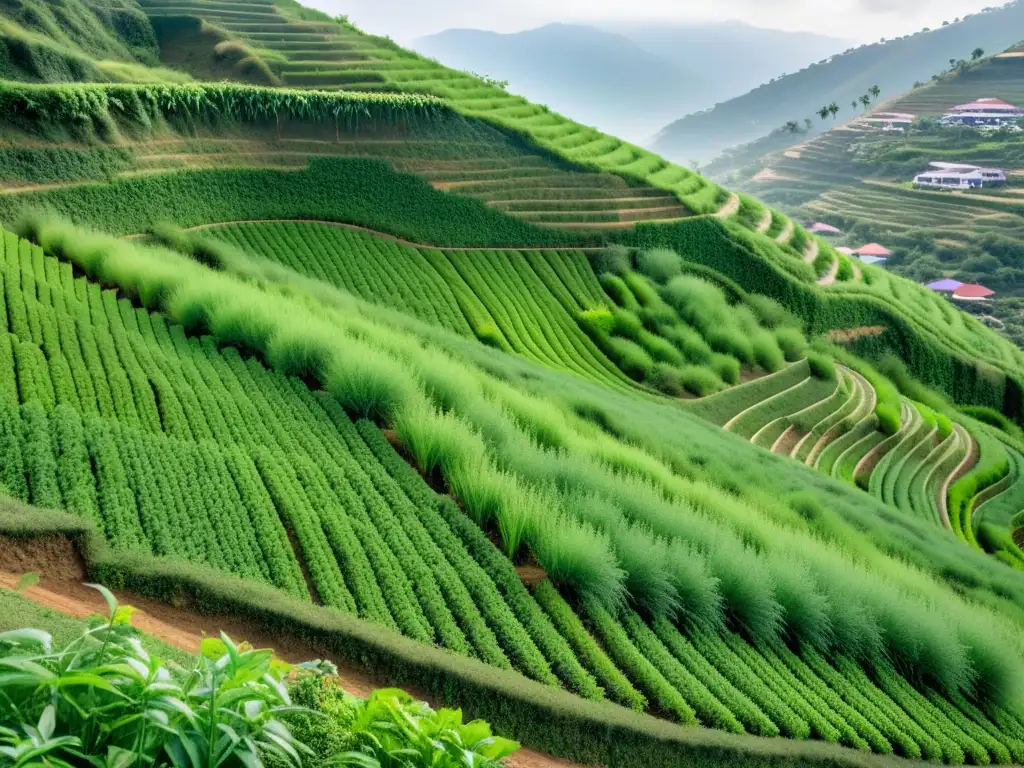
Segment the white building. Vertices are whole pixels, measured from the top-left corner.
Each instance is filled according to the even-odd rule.
[[[977,166],[939,162],[934,162],[929,164],[933,170],[915,176],[913,183],[916,188],[947,189],[955,190],[999,186],[1006,185],[1007,179],[1005,173],[999,169],[985,168]]]

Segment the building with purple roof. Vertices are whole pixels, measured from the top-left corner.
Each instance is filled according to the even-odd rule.
[[[937,292],[952,293],[963,287],[963,283],[949,278],[936,281],[925,286],[929,289]]]

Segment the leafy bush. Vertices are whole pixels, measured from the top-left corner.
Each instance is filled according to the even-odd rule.
[[[617,337],[610,337],[607,341],[611,358],[627,376],[637,381],[645,381],[651,376],[655,365],[654,361],[645,349],[635,342],[628,339]]]
[[[698,397],[704,397],[715,393],[723,389],[722,380],[714,371],[702,366],[690,365],[680,370],[679,375],[682,386],[689,392]]]
[[[803,334],[797,329],[790,327],[780,327],[775,332],[775,339],[778,346],[781,350],[786,360],[790,362],[794,362],[802,358],[807,346],[807,342]]]
[[[638,258],[637,265],[639,271],[657,283],[666,284],[674,278],[682,274],[682,261],[677,253],[666,249],[657,249],[642,252]]]
[[[610,245],[588,255],[595,274],[600,275],[607,273],[618,276],[624,275],[631,268],[631,259],[629,249],[621,245]]]
[[[837,375],[835,363],[827,356],[817,353],[810,353],[807,358],[813,375],[818,378],[828,381],[835,380]]]

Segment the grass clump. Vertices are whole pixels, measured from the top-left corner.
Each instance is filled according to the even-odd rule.
[[[665,249],[656,249],[643,252],[638,258],[637,265],[640,272],[658,284],[666,284],[672,279],[682,275],[682,259],[673,251]]]
[[[631,258],[629,249],[620,245],[611,245],[589,254],[589,259],[594,272],[598,275],[610,274],[617,276],[623,276],[631,268]]]
[[[835,362],[827,356],[817,352],[811,352],[807,357],[812,375],[825,381],[834,381],[837,376],[837,372]]]
[[[789,362],[795,362],[803,357],[807,346],[807,342],[803,334],[797,329],[790,327],[782,327],[775,330],[775,341],[784,356],[785,360]]]

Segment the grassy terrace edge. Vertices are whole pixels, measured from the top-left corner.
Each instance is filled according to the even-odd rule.
[[[870,754],[827,743],[731,734],[702,727],[684,727],[609,703],[589,702],[565,691],[550,688],[520,675],[425,645],[340,611],[311,605],[273,589],[192,563],[114,551],[89,523],[63,512],[36,508],[6,498],[0,499],[0,535],[17,541],[55,535],[70,540],[83,559],[88,577],[109,587],[128,590],[149,598],[187,606],[198,613],[235,615],[244,619],[256,630],[282,636],[296,636],[325,649],[341,661],[363,668],[394,685],[414,688],[447,705],[463,707],[471,717],[487,719],[495,729],[536,749],[579,763],[613,765],[628,768],[676,768],[681,760],[692,766],[788,768],[802,766],[885,768],[925,766],[923,762]]]

